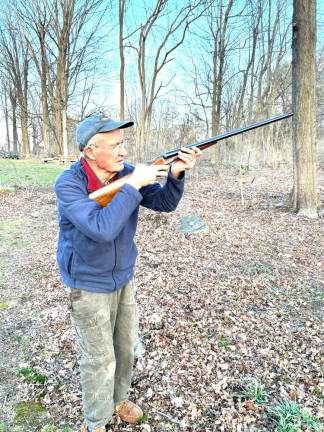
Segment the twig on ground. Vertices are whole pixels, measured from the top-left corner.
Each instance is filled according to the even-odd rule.
[[[3,409],[5,407],[7,400],[8,394],[6,394],[4,400],[2,407]]]
[[[170,421],[171,422],[179,425],[182,423],[178,420],[176,420],[168,414],[166,414],[160,411],[153,407],[151,407],[154,412]]]

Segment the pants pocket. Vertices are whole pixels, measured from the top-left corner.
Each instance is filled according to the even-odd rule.
[[[136,288],[133,280],[132,280],[126,284],[121,290],[119,302],[120,305],[129,306],[134,306],[136,303],[135,296],[136,292]]]
[[[78,303],[73,301],[72,305],[71,318],[76,334],[76,339],[82,355],[88,358],[94,358],[100,356],[109,356],[113,352],[113,348],[111,323],[109,317],[108,310],[100,309],[96,311],[78,311],[74,304]]]

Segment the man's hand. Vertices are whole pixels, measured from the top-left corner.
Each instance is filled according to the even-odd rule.
[[[158,177],[165,177],[168,175],[169,167],[168,165],[152,165],[138,164],[130,177],[126,182],[126,184],[129,184],[134,187],[138,190],[142,187],[155,183]]]
[[[198,157],[202,154],[201,150],[196,147],[192,147],[191,149],[184,147],[182,147],[178,154],[178,159],[172,164],[171,168],[171,172],[174,177],[178,178],[180,174],[186,170],[191,169],[195,166],[197,157]]]

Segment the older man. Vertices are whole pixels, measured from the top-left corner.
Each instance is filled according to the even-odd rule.
[[[77,128],[77,141],[83,157],[60,175],[55,185],[58,203],[59,235],[57,257],[60,273],[69,290],[71,315],[81,356],[80,362],[81,382],[85,420],[80,432],[103,432],[108,430],[108,422],[115,411],[124,422],[137,423],[143,415],[142,410],[128,399],[134,356],[134,346],[137,335],[137,319],[133,277],[137,251],[134,241],[138,217],[139,205],[158,211],[170,212],[174,210],[181,198],[184,186],[184,171],[194,166],[199,150],[182,149],[179,153],[179,159],[170,167],[166,165],[150,166],[139,164],[135,168],[124,161],[127,155],[123,135],[123,129],[132,126],[134,122],[113,120],[100,115],[93,115],[82,121]],[[107,206],[103,208],[96,202],[88,197],[89,193],[131,172],[126,183]],[[167,177],[164,186],[156,182],[157,177]]]

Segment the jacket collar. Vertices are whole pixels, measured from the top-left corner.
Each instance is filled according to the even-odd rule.
[[[87,177],[87,188],[88,192],[92,192],[97,190],[104,186],[103,185],[90,166],[84,157],[82,157],[80,161]]]
[[[84,157],[81,157],[80,162],[79,160],[78,164],[81,163],[82,170],[86,176],[87,180],[87,189],[89,193],[97,190],[105,186],[96,175]],[[110,183],[129,173],[133,171],[134,168],[130,165],[126,163],[123,170],[120,172],[116,173],[116,175],[108,182]]]

